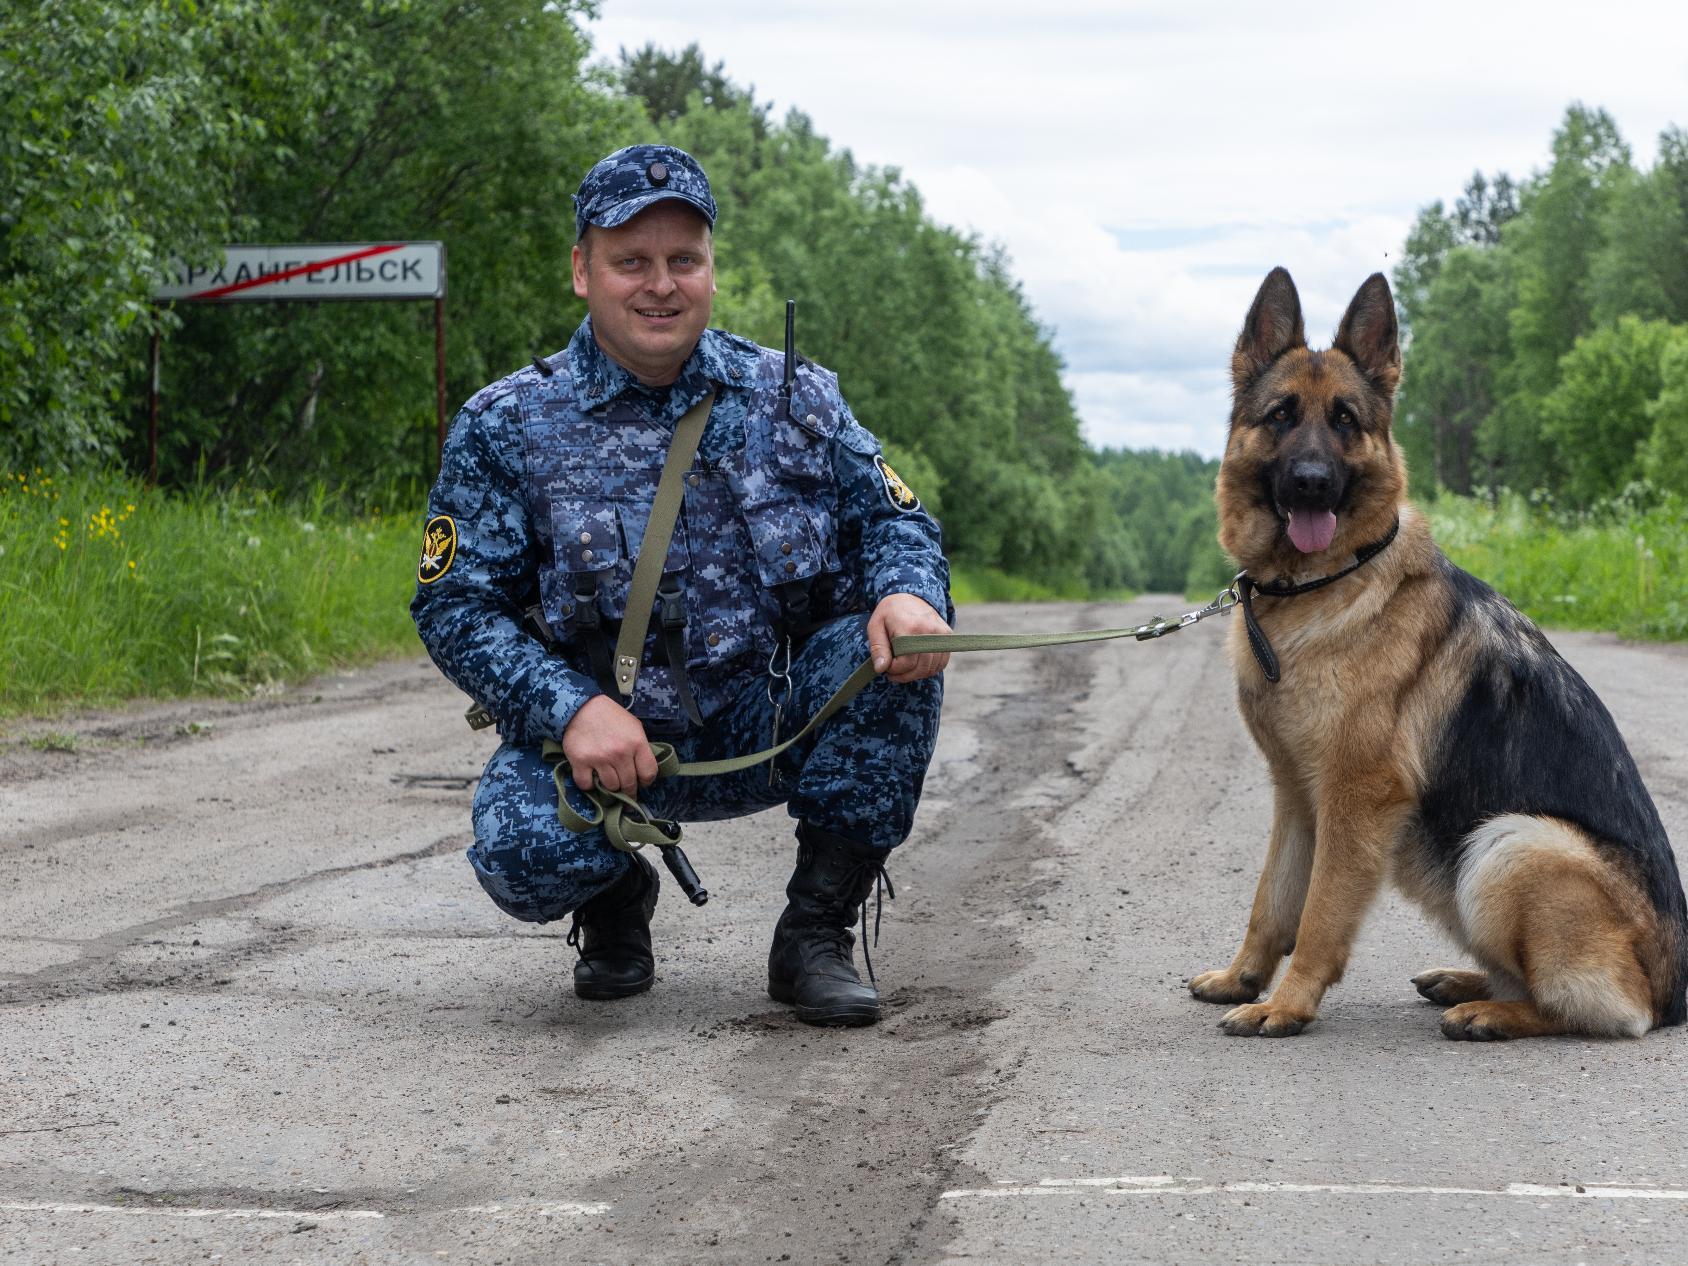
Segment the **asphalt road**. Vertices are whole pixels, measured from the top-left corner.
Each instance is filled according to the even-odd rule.
[[[180,704],[13,728],[0,750],[0,1260],[22,1262],[1466,1262],[1656,1262],[1688,1259],[1688,1152],[1681,1123],[1688,1036],[1674,1029],[1631,1043],[1450,1044],[1407,978],[1459,959],[1411,909],[1389,898],[1369,920],[1350,971],[1307,1034],[1287,1041],[1224,1038],[1183,981],[1229,959],[1243,928],[1268,824],[1265,773],[1236,716],[1217,621],[1160,642],[964,657],[952,667],[941,744],[914,839],[897,855],[876,963],[888,1008],[878,1028],[829,1031],[802,1027],[763,995],[766,946],[794,849],[784,812],[689,829],[689,851],[714,896],[696,911],[667,886],[656,919],[660,979],[651,994],[611,1005],[573,999],[563,926],[522,926],[492,908],[463,862],[469,792],[493,740],[461,725],[461,698],[421,661],[384,666],[247,704]],[[1688,652],[1584,635],[1554,638],[1617,715],[1678,846],[1688,840]],[[1168,598],[1120,607],[970,608],[968,630],[1087,627],[1183,608]]]

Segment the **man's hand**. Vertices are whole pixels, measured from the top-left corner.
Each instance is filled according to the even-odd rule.
[[[584,789],[592,788],[594,774],[605,789],[629,793],[655,782],[657,765],[641,721],[607,695],[598,695],[589,700],[576,713],[563,733],[562,746],[575,784]]]
[[[871,655],[876,672],[888,675],[893,682],[906,684],[934,676],[943,671],[949,662],[949,653],[928,653],[891,657],[891,642],[894,637],[918,634],[946,634],[953,631],[925,600],[912,594],[899,593],[886,596],[876,607],[869,620],[867,632]]]

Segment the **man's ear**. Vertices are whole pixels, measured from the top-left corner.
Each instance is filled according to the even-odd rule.
[[[1239,392],[1286,351],[1306,345],[1304,326],[1298,293],[1290,274],[1281,266],[1273,269],[1263,282],[1251,306],[1237,341],[1232,358],[1233,388]]]
[[[586,298],[588,294],[588,252],[583,239],[571,250],[571,264],[574,293],[579,297]]]
[[[1396,312],[1388,282],[1382,273],[1374,273],[1358,290],[1341,321],[1333,346],[1348,355],[1376,388],[1391,395],[1399,382],[1401,363]]]

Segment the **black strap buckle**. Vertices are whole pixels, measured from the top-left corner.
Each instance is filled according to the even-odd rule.
[[[597,600],[597,595],[599,579],[597,573],[585,573],[578,579],[574,594],[576,604],[575,623],[578,628],[585,630],[595,630],[603,627]]]
[[[660,604],[659,618],[663,629],[684,629],[686,622],[684,595],[677,576],[664,576],[657,591]]]

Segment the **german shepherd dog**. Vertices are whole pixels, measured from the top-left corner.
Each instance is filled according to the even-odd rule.
[[[1236,1004],[1220,1024],[1229,1035],[1293,1036],[1314,1020],[1324,992],[1342,976],[1356,933],[1387,872],[1482,968],[1431,970],[1412,979],[1420,994],[1444,1008],[1441,1031],[1452,1040],[1494,1040],[1558,1034],[1633,1036],[1684,1021],[1688,923],[1677,865],[1656,809],[1605,706],[1534,625],[1488,586],[1451,564],[1433,544],[1424,519],[1405,498],[1405,463],[1390,431],[1401,362],[1392,293],[1380,273],[1359,287],[1328,350],[1308,349],[1295,283],[1281,267],[1264,280],[1232,354],[1233,408],[1216,494],[1222,544],[1257,586],[1251,628],[1237,620],[1230,637],[1241,711],[1268,764],[1276,796],[1268,848],[1242,947],[1229,967],[1194,976],[1188,988],[1202,1001]],[[1340,580],[1288,596],[1267,594],[1335,575],[1358,561]],[[1294,955],[1269,1001],[1257,1002],[1284,957]],[[1262,667],[1276,652],[1278,681]]]

